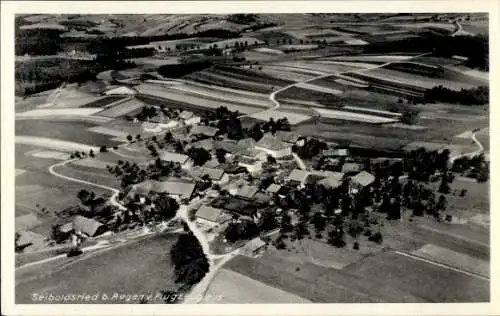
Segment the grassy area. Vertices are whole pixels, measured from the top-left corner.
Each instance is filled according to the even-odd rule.
[[[102,298],[103,293],[110,297],[115,293],[126,294],[151,295],[155,296],[161,290],[170,290],[174,288],[174,279],[169,252],[171,246],[175,241],[174,235],[161,234],[131,242],[125,245],[108,250],[86,255],[68,264],[59,267],[47,266],[34,271],[39,272],[36,278],[30,277],[28,271],[20,270],[16,272],[16,304],[34,303],[31,298],[33,293],[46,294],[52,293],[57,295],[73,293],[77,294],[86,293],[91,295],[101,293],[96,301],[85,302],[81,300],[66,303],[109,303],[122,304],[127,303],[138,304],[141,300],[124,298],[111,301],[107,301]],[[161,299],[151,299],[149,303],[164,303]]]
[[[107,105],[120,100],[124,99],[124,97],[122,96],[108,96],[99,99],[93,102],[82,105],[81,107],[90,108],[99,108],[107,106]]]
[[[21,135],[43,137],[52,138],[97,146],[118,144],[118,142],[111,140],[111,136],[90,132],[85,129],[96,126],[95,124],[78,121],[63,121],[35,120],[17,120],[15,126],[15,135]]]

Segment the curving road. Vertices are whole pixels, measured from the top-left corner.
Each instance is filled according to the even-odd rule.
[[[476,156],[484,152],[484,146],[477,140],[476,135],[477,130],[476,132],[472,132],[470,139],[472,139],[474,142],[478,147],[478,149],[474,151],[467,153],[461,154],[454,156],[449,159],[452,163],[457,159],[464,157]]]
[[[117,200],[118,194],[119,196],[120,191],[114,188],[107,186],[87,181],[79,179],[66,176],[55,171],[54,169],[58,167],[63,167],[67,164],[74,161],[79,159],[71,159],[49,166],[48,170],[51,174],[57,177],[67,180],[97,187],[113,192],[113,194],[110,198],[110,204],[117,207],[121,210],[128,210],[124,206],[120,204]]]

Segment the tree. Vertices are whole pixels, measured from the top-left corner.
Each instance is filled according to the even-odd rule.
[[[320,212],[316,212],[311,219],[311,223],[312,223],[317,233],[320,233],[325,229],[326,225],[326,220],[322,213]]]
[[[275,164],[276,162],[276,160],[273,156],[269,155],[267,157],[267,162],[271,164]]]
[[[204,164],[209,160],[211,159],[211,154],[205,149],[203,148],[193,147],[188,150],[187,154],[193,161],[196,166],[200,166]]]
[[[105,146],[101,146],[100,149],[101,154],[102,153],[107,152],[107,147]]]
[[[291,218],[289,214],[285,211],[284,212],[281,219],[280,232],[282,233],[286,233],[291,231],[293,227],[291,224]]]
[[[264,231],[269,231],[274,229],[278,227],[278,223],[276,219],[274,214],[271,212],[264,212],[261,217],[259,221],[259,230]]]
[[[220,163],[225,163],[226,161],[225,157],[226,151],[224,149],[218,148],[217,148],[215,152],[216,154],[217,161]]]
[[[383,242],[383,237],[381,233],[379,232],[374,233],[376,234],[371,234],[371,236],[367,239],[370,241],[380,244]]]
[[[136,138],[137,141],[140,141],[141,139],[141,135],[139,134],[137,134],[135,138]]]
[[[159,214],[163,220],[167,220],[173,218],[176,214],[176,213],[179,208],[179,206],[176,200],[170,197],[169,197],[167,193],[160,193],[158,197],[154,202]]]
[[[343,248],[346,244],[346,243],[343,238],[344,237],[344,233],[341,227],[334,227],[333,229],[329,231],[328,236],[328,243],[338,248]]]
[[[224,233],[225,238],[230,242],[233,243],[239,240],[246,240],[256,237],[259,232],[258,226],[252,221],[246,220],[242,220],[244,221],[238,222],[230,223],[225,230]]]
[[[170,256],[174,267],[174,271],[176,278],[174,283],[182,283],[188,286],[191,286],[201,281],[209,269],[209,264],[205,254],[204,254],[203,250],[196,237],[191,233],[179,235],[177,242],[173,246],[170,252]]]
[[[126,135],[128,136],[126,137],[129,142],[132,142],[133,138],[132,135],[128,134],[130,135]]]
[[[90,149],[89,154],[90,157],[95,157],[94,153],[92,149]]]
[[[446,194],[450,192],[450,188],[448,184],[448,181],[446,173],[442,173],[440,186],[439,187],[438,192],[441,193]]]

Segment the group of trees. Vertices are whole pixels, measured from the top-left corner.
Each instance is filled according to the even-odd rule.
[[[132,164],[128,161],[124,162],[120,160],[117,165],[113,166],[107,166],[107,170],[112,174],[117,177],[121,180],[121,187],[126,188],[131,185],[144,181],[147,177],[147,172],[143,169],[136,164],[138,163],[132,163]]]
[[[193,159],[194,165],[199,166],[203,165],[204,164],[211,159],[211,155],[210,152],[203,148],[195,147],[190,147],[186,154],[192,159]]]
[[[478,182],[486,182],[489,178],[489,164],[485,161],[484,154],[480,154],[470,158],[465,156],[455,159],[452,166],[451,171],[459,173],[469,177],[476,178]]]
[[[438,34],[430,30],[429,32],[420,34],[420,37],[400,39],[402,40],[377,42],[364,46],[365,53],[378,53],[399,51],[404,52],[416,52],[433,51],[434,56],[449,57],[456,55],[467,57],[465,65],[487,71],[489,68],[489,40],[487,36],[481,35],[474,36],[460,35],[451,37],[449,34]]]
[[[393,172],[396,175],[401,175],[403,171],[408,172],[408,177],[411,179],[427,182],[436,171],[447,171],[447,167],[450,153],[448,149],[446,149],[440,152],[434,151],[428,151],[424,148],[420,148],[406,153],[401,164],[396,162],[392,167]]]
[[[175,280],[176,283],[180,283],[189,288],[193,285],[201,281],[205,275],[209,270],[209,264],[201,246],[195,236],[190,231],[189,233],[180,235],[170,251],[170,256],[174,266]]]
[[[437,86],[425,91],[423,100],[430,103],[437,102],[443,102],[460,104],[467,105],[486,105],[489,101],[489,90],[488,86],[480,86],[476,88],[466,89],[462,89],[459,91],[452,90],[441,86]]]
[[[202,61],[196,61],[178,64],[164,65],[158,68],[158,73],[164,77],[175,78],[179,78],[197,71],[200,71],[208,68],[212,66],[212,62],[206,60]]]
[[[319,154],[322,150],[327,149],[327,144],[324,142],[314,138],[307,139],[303,137],[300,139],[304,140],[304,145],[302,146],[293,145],[292,147],[292,151],[296,153],[300,157],[306,159],[310,159],[315,156]]]

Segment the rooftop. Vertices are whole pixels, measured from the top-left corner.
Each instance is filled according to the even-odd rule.
[[[72,228],[76,231],[78,231],[90,236],[94,236],[99,228],[104,225],[102,223],[97,221],[93,219],[78,215],[73,219],[72,224]]]
[[[294,168],[287,178],[289,180],[300,182],[304,182],[309,174],[307,171],[299,169],[295,169]]]
[[[342,183],[341,181],[334,177],[327,177],[317,182],[317,184],[322,185],[326,188],[335,188],[339,187]]]
[[[273,193],[275,193],[279,191],[281,187],[280,185],[273,183],[268,187],[267,186],[266,192]]]
[[[347,149],[326,149],[328,150],[323,150],[322,153],[323,156],[340,157],[344,157],[349,155],[349,150]]]
[[[216,208],[206,205],[202,205],[197,211],[196,213],[196,217],[204,219],[208,221],[220,223],[230,219],[231,217],[227,214],[222,209]]]
[[[224,170],[222,169],[213,168],[197,167],[199,168],[194,168],[192,171],[193,176],[201,178],[205,175],[209,176],[211,180],[220,180],[224,174]]]
[[[342,168],[342,173],[355,172],[359,172],[362,168],[363,167],[359,164],[357,163],[353,163],[347,162],[349,163],[344,163],[343,167]]]
[[[288,131],[276,131],[275,135],[281,140],[288,143],[296,143],[298,139],[301,136],[297,133]]]
[[[190,111],[183,111],[178,115],[179,119],[183,119],[186,120],[194,116],[194,113]]]
[[[371,174],[365,171],[362,171],[355,176],[351,178],[351,181],[360,185],[364,187],[365,186],[372,184],[375,180],[375,177]]]
[[[160,153],[160,158],[163,162],[164,161],[178,162],[182,164],[186,162],[189,158],[187,155],[171,152],[164,151]]]
[[[265,134],[262,139],[259,140],[256,144],[256,146],[275,151],[277,151],[290,147],[291,145],[286,143],[282,141],[277,137],[270,134]]]
[[[241,188],[238,189],[237,194],[239,196],[246,198],[251,198],[257,193],[258,189],[256,186],[252,186],[244,184]]]
[[[210,137],[211,137],[215,136],[219,129],[215,127],[203,125],[194,125],[191,130],[190,134],[193,135],[204,135]]]
[[[210,151],[214,149],[214,141],[211,139],[204,139],[192,143],[191,142],[190,147],[202,148],[208,151]]]
[[[194,183],[182,181],[175,181],[171,180],[167,181],[162,181],[148,180],[133,186],[134,193],[147,194],[152,191],[154,192],[161,193],[165,192],[174,195],[179,195],[183,198],[190,198],[195,187]]]

